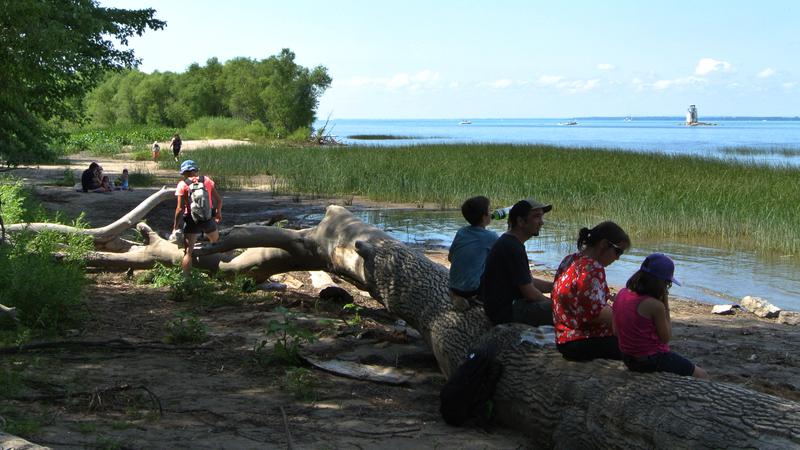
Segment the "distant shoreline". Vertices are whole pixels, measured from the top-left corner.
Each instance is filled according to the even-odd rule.
[[[656,120],[685,121],[685,116],[681,115],[671,116],[627,116],[587,116],[533,117],[470,117],[470,121],[493,120],[491,121],[508,120],[620,120],[622,121],[628,118],[632,121],[643,120]],[[703,121],[800,121],[800,116],[702,116]],[[331,119],[332,122],[339,121],[454,121],[457,123],[465,119],[460,117],[442,118],[369,118],[348,117],[350,118],[335,118]],[[324,123],[324,120],[317,120]]]

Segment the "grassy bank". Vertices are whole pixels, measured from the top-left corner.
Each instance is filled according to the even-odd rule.
[[[609,218],[619,222],[632,233],[651,237],[702,238],[744,247],[788,253],[800,252],[800,238],[795,231],[800,219],[800,170],[729,162],[684,156],[668,156],[617,151],[529,145],[422,145],[400,148],[363,147],[353,148],[293,148],[252,146],[194,152],[192,156],[207,173],[226,179],[273,174],[285,181],[284,190],[320,195],[365,196],[378,201],[432,203],[443,208],[457,207],[468,196],[483,194],[489,196],[495,205],[508,205],[520,198],[532,196],[555,204],[553,215],[560,219],[588,224]]]
[[[0,346],[20,343],[33,336],[53,334],[75,326],[82,320],[85,312],[81,295],[85,280],[83,261],[86,253],[92,249],[91,238],[83,235],[63,235],[53,232],[42,232],[37,234],[27,233],[16,233],[12,241],[0,246],[0,304],[17,308],[19,322],[14,322],[7,318],[0,317]],[[48,217],[39,203],[21,181],[0,176],[0,212],[5,224],[41,221],[60,221],[58,217]],[[62,256],[58,261],[53,258],[54,252],[59,252]],[[84,226],[79,218],[72,226]]]

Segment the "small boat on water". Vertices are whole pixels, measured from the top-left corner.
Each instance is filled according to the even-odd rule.
[[[458,124],[463,125],[468,125],[473,123],[469,120],[463,120]]]
[[[558,124],[558,125],[567,126],[573,126],[578,125],[578,122],[576,121],[569,121],[567,122],[563,122]]]
[[[626,116],[623,120],[626,122],[630,122],[632,121],[632,117],[630,116]]]

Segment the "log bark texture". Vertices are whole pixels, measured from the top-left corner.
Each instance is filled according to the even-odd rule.
[[[498,421],[529,434],[534,448],[800,448],[800,404],[737,386],[666,374],[637,374],[627,371],[621,363],[609,361],[578,363],[565,361],[552,345],[536,346],[525,336],[535,330],[523,324],[492,326],[480,308],[456,311],[448,293],[448,270],[375,228],[358,220],[344,208],[331,205],[319,225],[306,230],[287,230],[269,227],[236,227],[217,242],[195,250],[200,266],[230,272],[244,271],[262,277],[289,270],[324,270],[339,275],[368,291],[390,311],[418,330],[429,344],[443,373],[449,377],[471,349],[493,341],[499,351],[498,358],[504,369],[495,396]],[[146,236],[145,245],[132,248],[126,253],[96,252],[88,264],[100,267],[148,267],[156,261],[176,263],[182,251],[140,224],[139,228]]]

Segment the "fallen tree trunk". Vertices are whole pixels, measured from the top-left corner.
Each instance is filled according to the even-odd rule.
[[[523,325],[492,326],[480,308],[456,312],[448,294],[448,270],[358,219],[343,208],[332,205],[319,225],[306,230],[287,230],[268,227],[236,227],[216,244],[203,245],[195,251],[200,266],[216,270],[248,273],[261,277],[289,270],[324,270],[339,275],[367,291],[393,313],[418,330],[430,346],[444,375],[449,376],[462,361],[471,347],[495,343],[504,370],[495,395],[497,417],[502,423],[531,434],[533,446],[548,448],[705,448],[732,447],[783,448],[800,446],[800,404],[733,385],[664,374],[637,374],[627,371],[619,362],[601,361],[578,363],[565,361],[552,347],[531,344],[538,341],[527,337],[536,329]],[[177,263],[182,252],[176,245],[160,238],[144,224],[138,225],[147,242],[124,253],[96,252],[86,262],[94,267],[149,267],[156,262]]]

